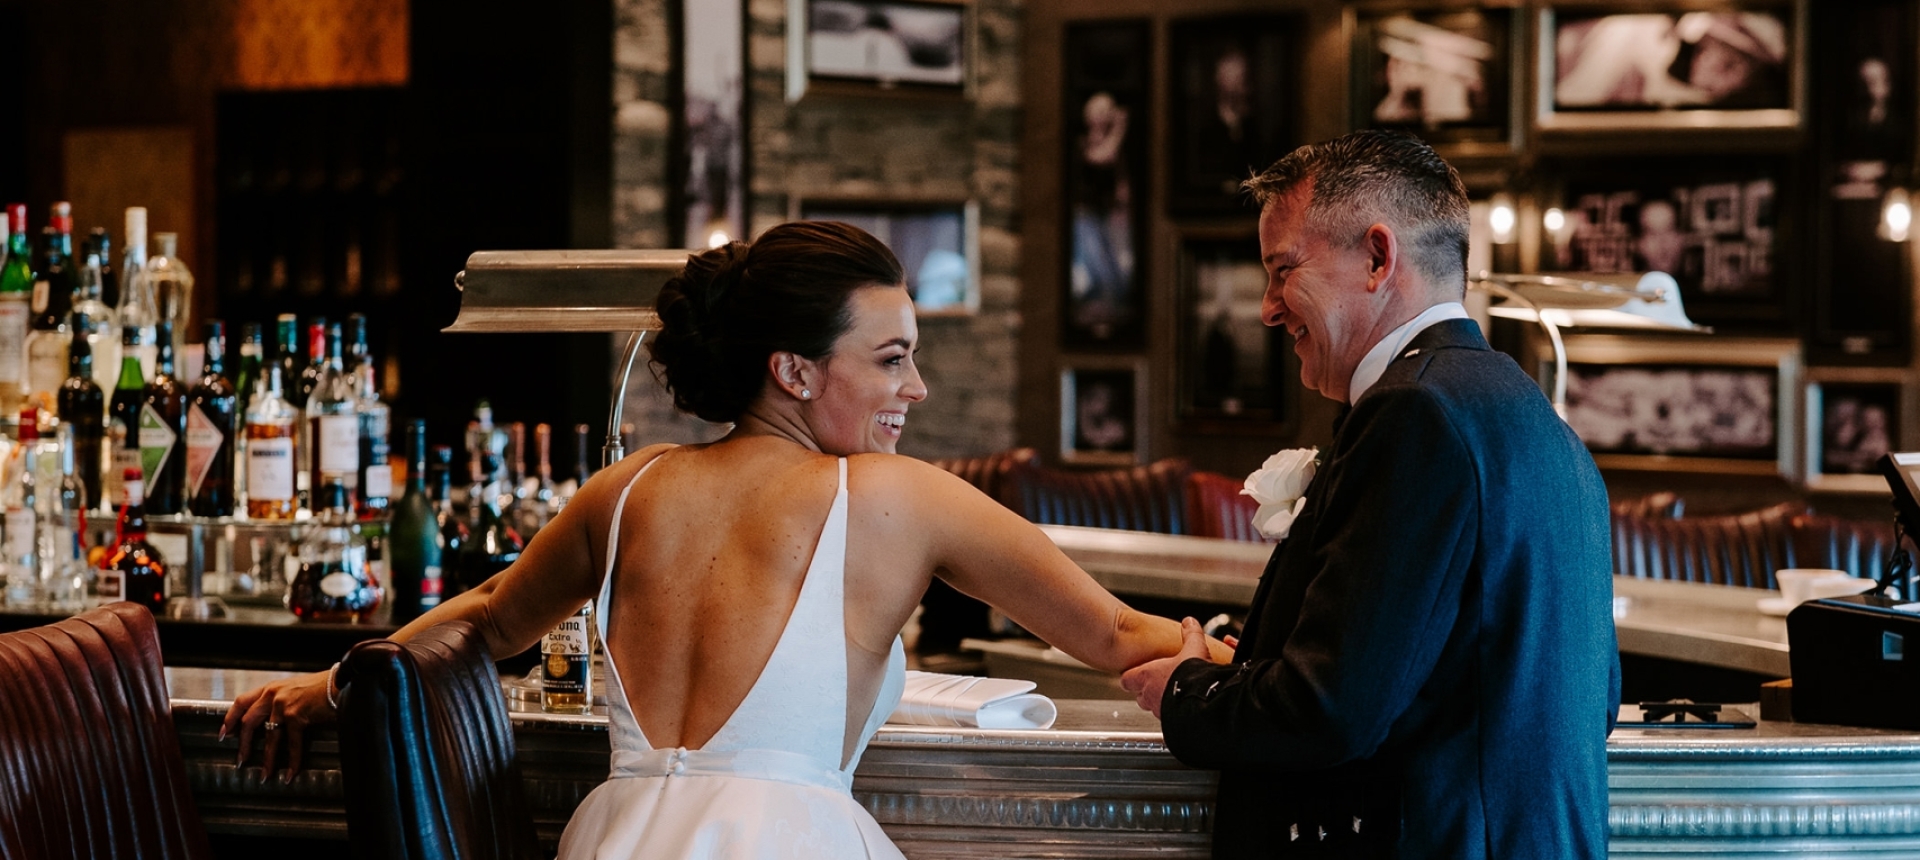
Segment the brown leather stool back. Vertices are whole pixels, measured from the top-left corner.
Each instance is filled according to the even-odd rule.
[[[1775,588],[1774,573],[1777,569],[1806,566],[1797,559],[1790,523],[1805,510],[1789,502],[1742,514],[1679,518],[1645,517],[1615,514],[1612,518],[1616,575],[1761,588]]]
[[[361,643],[351,651],[340,669],[340,743],[350,841],[354,856],[414,860],[484,860],[541,856],[515,755],[515,745],[497,670],[479,634],[467,622],[449,622],[433,627],[403,644],[382,640]]]
[[[1016,468],[1036,463],[1038,459],[1037,451],[1030,447],[1023,447],[976,457],[935,459],[928,462],[965,480],[988,496],[1009,506],[1005,492],[1006,476]]]
[[[1197,471],[1188,478],[1188,494],[1189,534],[1249,542],[1269,542],[1254,526],[1252,521],[1259,507],[1252,497],[1242,494],[1246,481],[1215,472]]]
[[[212,856],[197,808],[193,803],[171,714],[154,619],[145,608],[122,601],[54,624],[0,635],[0,859],[21,860],[44,858],[207,858]]]
[[[1007,503],[1033,523],[1181,534],[1187,533],[1186,486],[1192,465],[1183,458],[1169,458],[1146,466],[1081,472],[1031,465],[1013,469],[1007,476]]]

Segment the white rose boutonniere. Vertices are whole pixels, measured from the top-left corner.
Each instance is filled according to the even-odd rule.
[[[1317,448],[1283,450],[1269,457],[1261,466],[1247,477],[1241,494],[1251,496],[1259,505],[1252,523],[1261,534],[1273,540],[1285,540],[1295,519],[1304,508],[1304,492],[1314,475],[1317,467]]]

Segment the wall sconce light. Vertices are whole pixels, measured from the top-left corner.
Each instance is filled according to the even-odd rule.
[[[1497,245],[1512,244],[1515,240],[1515,228],[1517,224],[1516,210],[1511,196],[1504,192],[1494,194],[1490,200],[1489,219],[1493,243]]]
[[[1893,242],[1906,242],[1909,238],[1913,217],[1909,193],[1905,188],[1898,186],[1891,186],[1885,194],[1882,203],[1882,215],[1878,232],[1881,238]]]

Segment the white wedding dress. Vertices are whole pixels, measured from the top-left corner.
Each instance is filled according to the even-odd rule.
[[[808,858],[812,860],[903,857],[872,817],[851,795],[852,772],[870,739],[897,704],[903,687],[905,659],[900,640],[894,641],[876,701],[867,704],[864,727],[850,761],[839,767],[850,717],[844,612],[845,553],[848,517],[847,463],[839,460],[839,486],[789,620],[757,681],[720,730],[700,749],[656,749],[644,735],[633,714],[610,646],[607,651],[612,764],[610,778],[588,795],[569,823],[560,845],[559,858],[725,858]],[[626,499],[648,463],[619,496],[607,545],[608,571],[596,605],[599,631],[604,641],[622,515]]]

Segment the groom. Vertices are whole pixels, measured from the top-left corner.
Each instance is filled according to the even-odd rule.
[[[1492,351],[1462,306],[1469,206],[1458,173],[1415,137],[1367,130],[1296,150],[1244,184],[1262,207],[1258,234],[1268,279],[1262,320],[1292,334],[1305,386],[1346,405],[1289,536],[1278,545],[1260,584],[1232,665],[1208,663],[1197,626],[1189,621],[1187,651],[1128,671],[1123,683],[1159,717],[1171,752],[1191,766],[1220,770],[1213,857],[1600,858],[1607,852],[1606,741],[1618,699],[1618,663],[1612,622],[1609,532],[1606,492],[1592,460],[1531,379],[1506,355]]]

